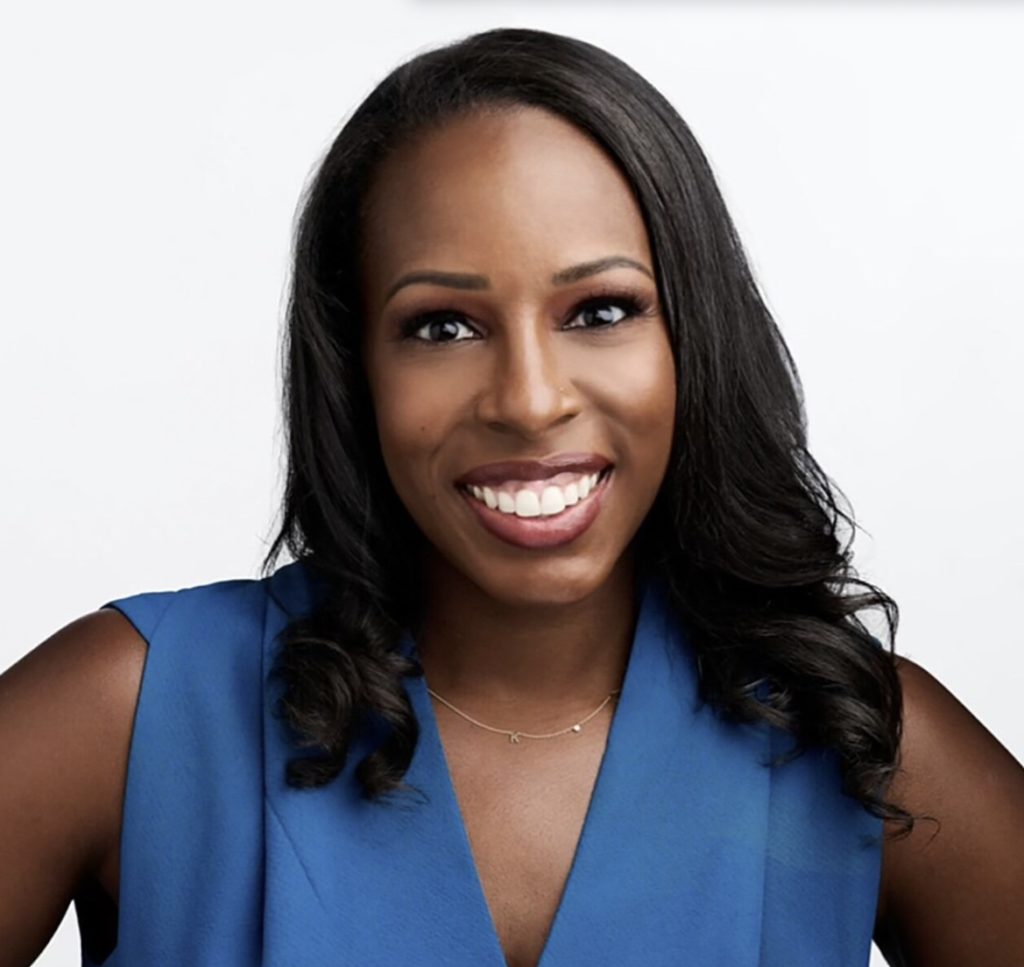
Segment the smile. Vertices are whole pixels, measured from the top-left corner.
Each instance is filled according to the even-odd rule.
[[[461,485],[456,486],[476,518],[489,532],[506,543],[528,549],[550,548],[573,542],[588,530],[599,514],[603,501],[609,490],[614,467],[609,465],[603,471],[588,474],[561,473],[544,480],[517,481],[509,480],[497,486]]]
[[[588,499],[589,495],[612,470],[611,465],[602,471],[589,474],[561,473],[545,480],[518,481],[510,480],[497,487],[471,485],[464,486],[463,490],[490,509],[521,518],[552,517]]]

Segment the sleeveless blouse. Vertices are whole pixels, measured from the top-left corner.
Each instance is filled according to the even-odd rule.
[[[118,943],[106,959],[92,960],[83,943],[82,967],[134,967],[177,964],[193,967],[430,966],[504,967],[505,961],[475,866],[425,681],[420,675],[402,679],[422,731],[405,780],[424,794],[380,804],[362,798],[354,767],[374,747],[369,734],[354,739],[345,769],[326,787],[301,791],[285,784],[286,762],[307,753],[275,711],[285,683],[269,676],[285,624],[315,606],[318,586],[303,562],[293,562],[264,579],[239,579],[123,597],[104,604],[123,613],[148,643],[129,755],[121,837]],[[838,755],[813,747],[785,765],[769,768],[767,759],[791,748],[792,737],[764,723],[730,723],[698,699],[696,660],[685,628],[659,580],[641,582],[639,616],[625,675],[578,844],[539,967],[704,967],[868,967],[881,868],[881,821],[842,791]],[[399,647],[414,657],[416,644],[407,630]]]

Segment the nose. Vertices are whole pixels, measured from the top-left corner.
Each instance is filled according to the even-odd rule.
[[[538,318],[510,320],[495,342],[485,385],[478,399],[477,413],[482,422],[498,432],[513,433],[536,440],[555,427],[570,420],[579,412],[580,402],[573,385],[568,342],[564,334],[551,330],[549,323]]]

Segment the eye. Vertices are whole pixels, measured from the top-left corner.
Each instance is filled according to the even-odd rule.
[[[473,328],[465,322],[465,316],[453,310],[444,309],[415,315],[404,322],[400,330],[402,338],[432,345],[439,345],[471,341],[477,337]],[[636,297],[628,295],[591,297],[576,307],[572,320],[581,320],[583,325],[567,324],[564,329],[595,330],[606,330],[614,328],[629,318],[648,314],[653,310],[650,305]],[[470,335],[460,336],[460,329]]]
[[[605,329],[612,328],[628,318],[642,314],[648,310],[638,300],[628,297],[601,297],[588,300],[578,307],[575,318],[583,320],[583,326],[566,326],[570,329]]]
[[[465,324],[459,314],[448,310],[416,315],[404,323],[401,330],[402,337],[432,344],[439,344],[464,341],[457,336],[459,328],[472,332],[469,326]]]

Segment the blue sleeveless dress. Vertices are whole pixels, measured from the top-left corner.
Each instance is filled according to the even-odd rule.
[[[267,677],[286,622],[315,605],[316,584],[298,561],[261,580],[230,580],[173,591],[145,593],[106,602],[126,616],[149,644],[132,736],[122,825],[118,944],[103,966],[273,967],[434,965],[504,967],[505,962],[474,864],[424,679],[404,679],[422,733],[407,777],[426,797],[383,806],[362,800],[353,769],[370,748],[368,737],[354,743],[346,769],[326,788],[298,791],[285,784],[285,762],[297,753],[285,724],[270,713],[285,685]],[[571,870],[539,967],[680,967],[867,967],[880,877],[882,823],[843,793],[837,755],[815,749],[774,770],[762,763],[790,747],[791,737],[765,724],[731,724],[697,701],[696,667],[685,629],[669,605],[663,585],[652,579],[642,584],[639,618],[625,677]],[[414,655],[415,643],[407,632],[400,647]],[[97,967],[83,948],[82,967]]]

